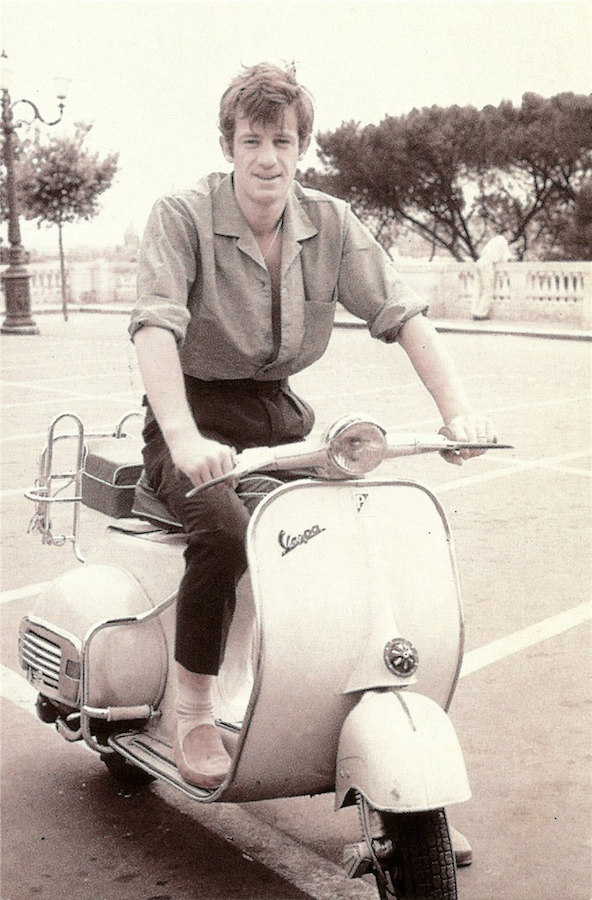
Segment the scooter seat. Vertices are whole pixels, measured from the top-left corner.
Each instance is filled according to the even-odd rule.
[[[148,522],[170,532],[183,533],[184,529],[181,523],[177,522],[168,508],[159,498],[149,483],[144,469],[135,486],[134,497],[131,515]],[[282,485],[290,477],[286,474],[283,480],[264,474],[248,475],[241,478],[236,488],[237,492],[251,513],[263,498],[274,489]]]

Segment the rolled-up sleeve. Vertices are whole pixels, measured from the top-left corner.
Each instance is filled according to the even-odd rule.
[[[345,219],[344,246],[338,284],[338,299],[347,310],[367,323],[370,333],[373,337],[388,343],[394,342],[403,324],[414,315],[427,312],[428,304],[406,285],[392,261],[363,224],[348,209]]]
[[[179,344],[184,340],[190,316],[187,306],[189,294],[197,276],[198,242],[197,232],[193,218],[180,198],[163,197],[154,204],[146,226],[139,254],[137,281],[137,299],[131,314],[129,333],[132,339],[141,326],[150,325],[164,328],[173,332]]]

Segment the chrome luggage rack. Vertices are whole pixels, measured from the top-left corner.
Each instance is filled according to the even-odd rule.
[[[81,562],[86,561],[80,549],[79,537],[80,523],[80,507],[82,502],[82,479],[89,440],[110,438],[124,438],[129,435],[124,431],[124,424],[132,417],[144,418],[144,413],[137,411],[128,411],[120,420],[113,432],[99,432],[85,433],[83,422],[77,414],[68,412],[61,413],[52,420],[48,429],[47,443],[40,457],[39,474],[34,486],[25,492],[24,496],[36,504],[35,511],[29,523],[27,533],[37,532],[41,535],[42,543],[55,546],[61,546],[71,541],[75,556]],[[56,444],[61,441],[76,441],[75,469],[65,472],[53,472],[54,452]],[[71,534],[54,534],[51,513],[53,504],[73,504]],[[56,434],[56,427],[66,420],[75,426],[75,433]],[[63,496],[70,489],[70,494]]]

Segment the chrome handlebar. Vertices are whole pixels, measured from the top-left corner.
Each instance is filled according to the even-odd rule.
[[[321,438],[309,438],[301,442],[275,447],[250,448],[237,455],[234,469],[229,473],[217,477],[195,487],[186,494],[188,498],[194,496],[205,489],[214,485],[230,479],[238,479],[245,475],[258,471],[273,472],[291,470],[306,470],[303,474],[315,474],[320,477],[344,480],[358,475],[336,472],[334,467],[330,467],[329,444],[325,435]],[[395,458],[436,452],[443,453],[460,453],[464,450],[476,450],[513,449],[512,445],[481,441],[473,442],[452,440],[441,434],[416,435],[389,434],[383,431],[385,438],[385,447],[384,454],[375,467],[385,460]]]

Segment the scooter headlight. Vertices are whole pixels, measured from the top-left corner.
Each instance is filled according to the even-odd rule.
[[[385,456],[387,447],[384,429],[374,421],[351,417],[337,421],[329,430],[327,434],[327,452],[332,466],[337,469],[340,474],[350,476],[362,475],[374,469],[381,463]]]

